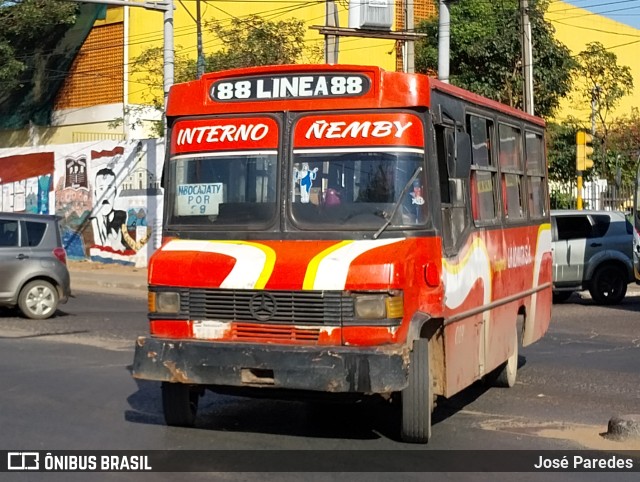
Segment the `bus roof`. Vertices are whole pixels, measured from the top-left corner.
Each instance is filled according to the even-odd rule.
[[[516,109],[421,74],[411,74],[387,71],[377,66],[309,64],[263,66],[234,69],[204,74],[201,79],[171,86],[166,113],[168,117],[240,113],[286,111],[311,111],[359,109],[430,107],[430,90],[434,89],[480,106],[486,107],[543,126],[543,120]]]
[[[446,83],[434,78],[429,78],[432,89],[447,94],[460,98],[477,105],[489,108],[496,111],[504,113],[505,115],[512,116],[543,127],[545,126],[545,122],[542,118],[529,114],[524,111],[510,107],[510,106],[474,93],[453,85]]]

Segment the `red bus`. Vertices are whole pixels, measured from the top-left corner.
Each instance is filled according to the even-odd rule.
[[[170,141],[164,172],[165,204],[162,245],[149,260],[149,335],[138,338],[132,375],[139,379],[161,381],[164,418],[169,425],[193,426],[200,396],[207,390],[262,396],[332,395],[381,396],[397,404],[402,414],[401,434],[405,441],[425,443],[431,435],[431,415],[436,397],[450,397],[481,378],[508,387],[515,383],[519,346],[541,339],[550,322],[552,260],[543,120],[420,74],[390,73],[376,67],[341,65],[293,65],[250,68],[205,74],[200,80],[172,86],[166,110]]]

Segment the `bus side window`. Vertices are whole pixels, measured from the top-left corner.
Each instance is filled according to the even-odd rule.
[[[495,164],[492,144],[491,140],[493,136],[493,122],[489,119],[474,115],[467,115],[467,126],[471,136],[472,150],[471,181],[471,201],[474,221],[478,224],[483,224],[496,221],[497,215],[498,185],[496,181],[497,173],[497,168]]]
[[[522,142],[521,129],[502,123],[498,123],[498,135],[499,139],[498,148],[498,156],[501,172],[501,192],[503,208],[503,214],[508,221],[517,221],[525,217],[524,180],[524,172],[522,160]]]
[[[470,222],[467,213],[465,187],[469,180],[450,177],[448,169],[449,157],[455,155],[451,150],[454,145],[454,127],[436,125],[436,144],[439,176],[443,233],[443,241],[445,252],[449,253],[453,252],[461,239],[462,234]],[[464,162],[469,162],[469,160],[458,160]]]

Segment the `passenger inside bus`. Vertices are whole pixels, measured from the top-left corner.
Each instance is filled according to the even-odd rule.
[[[327,188],[323,195],[323,200],[324,206],[329,208],[339,206],[341,203],[341,198],[342,194],[338,189],[334,188]]]

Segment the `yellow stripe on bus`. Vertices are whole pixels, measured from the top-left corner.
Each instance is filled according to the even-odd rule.
[[[354,242],[353,240],[347,240],[336,244],[322,251],[313,258],[308,265],[303,283],[303,290],[313,290],[320,262],[329,255],[337,250]]]

